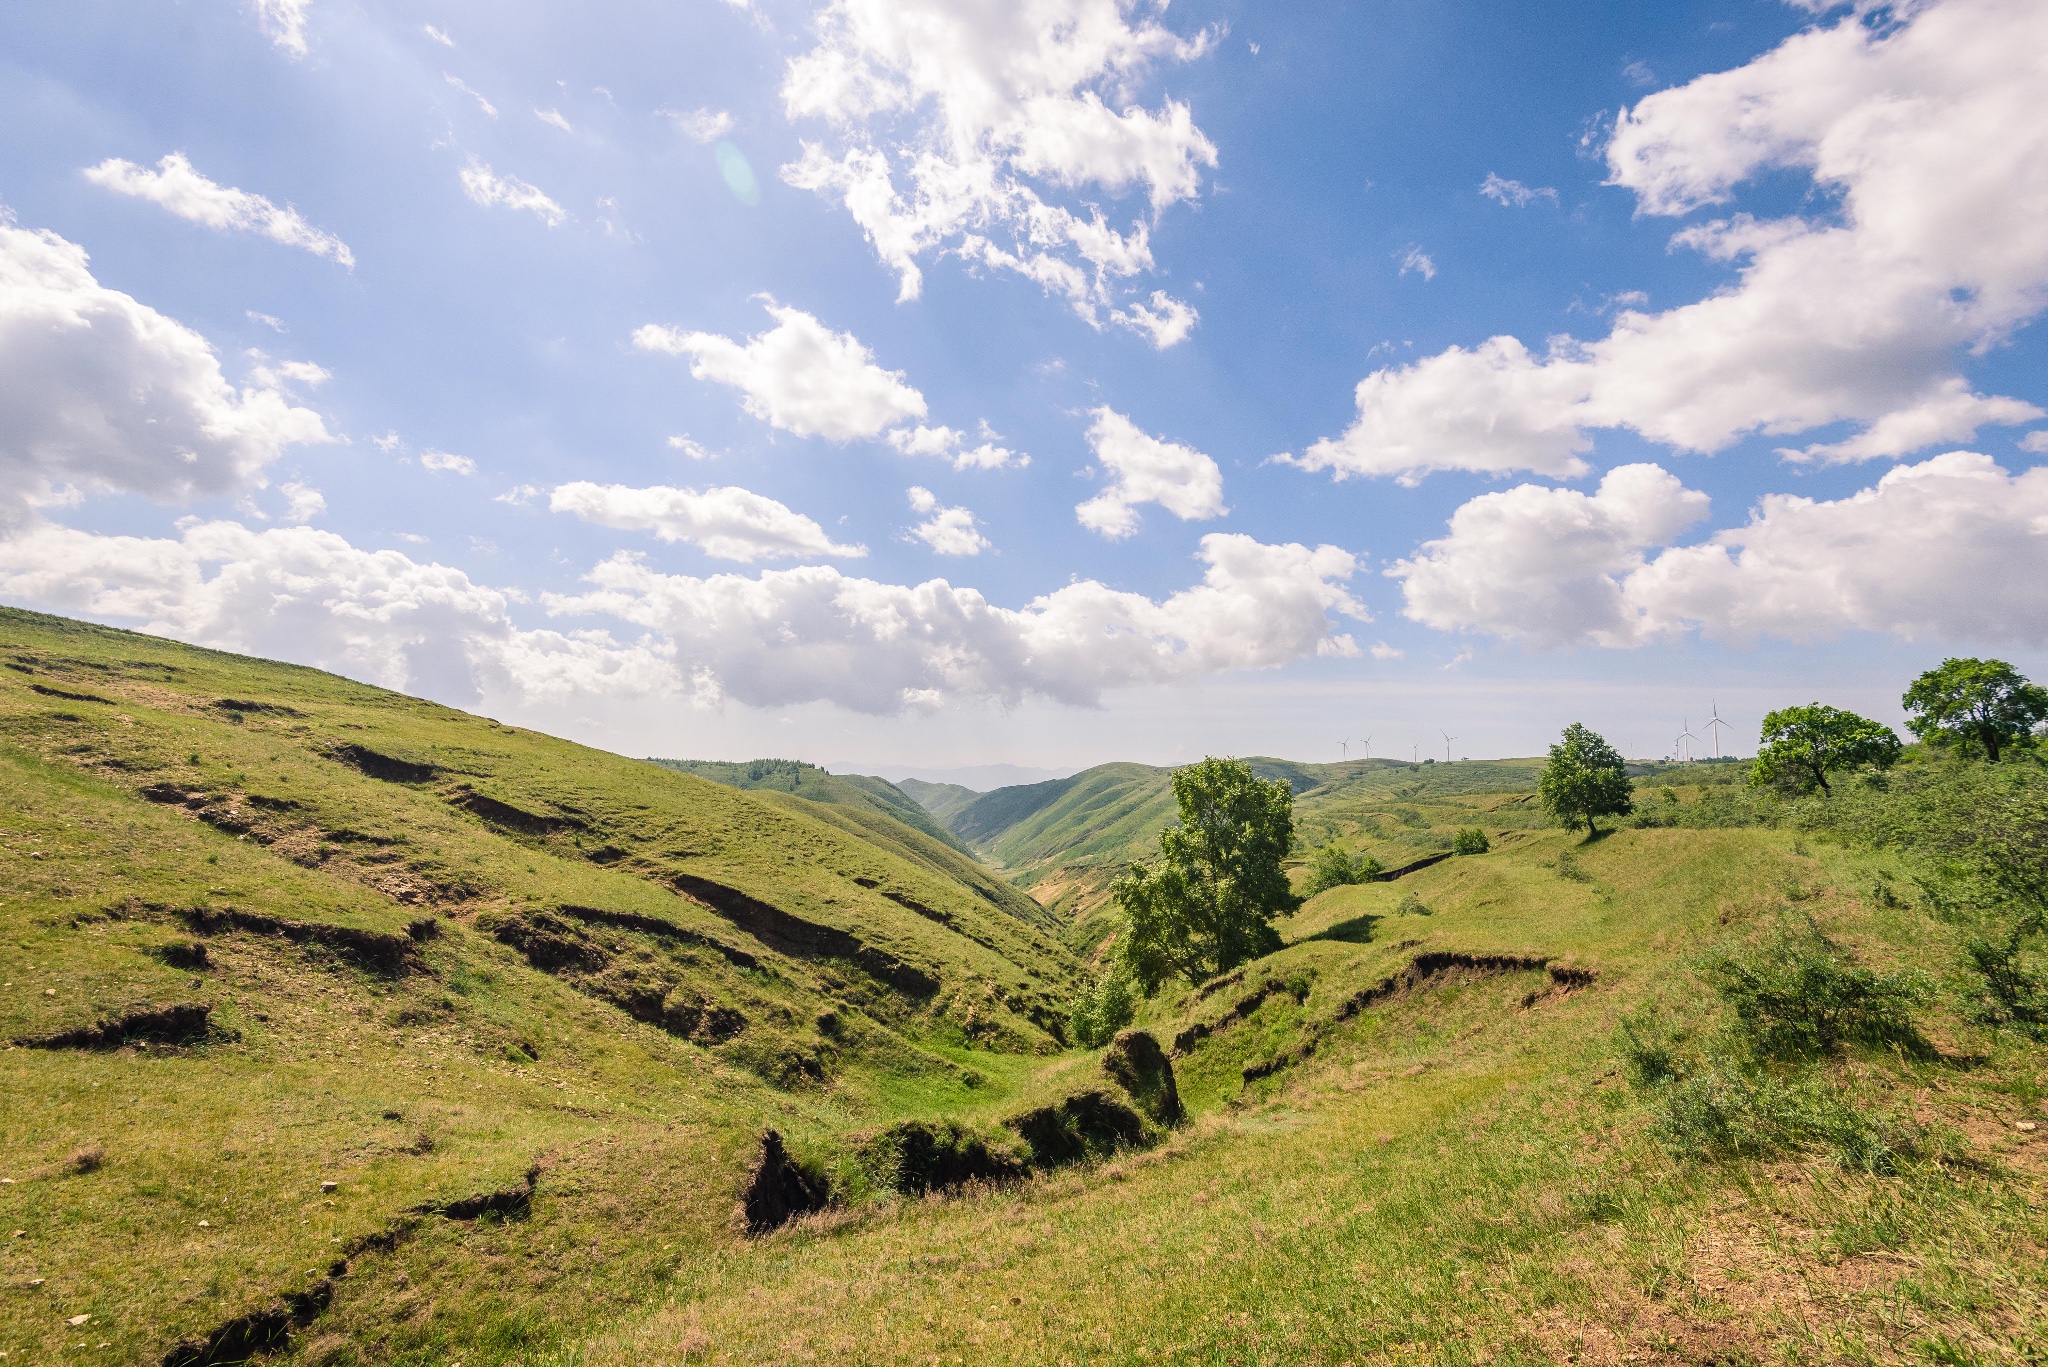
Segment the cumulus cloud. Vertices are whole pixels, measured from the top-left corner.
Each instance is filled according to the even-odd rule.
[[[866,555],[864,546],[835,544],[818,523],[775,500],[741,488],[725,487],[702,490],[657,486],[644,488],[577,482],[557,486],[550,499],[551,511],[570,513],[588,522],[621,530],[652,531],[665,543],[688,542],[715,558],[748,563],[765,559]]]
[[[433,472],[450,473],[466,476],[475,475],[477,467],[473,459],[467,457],[430,448],[419,453],[419,461],[423,468]]]
[[[2026,434],[2019,442],[2021,449],[2033,454],[2048,454],[2048,430],[2042,430]]]
[[[1086,435],[1093,451],[1113,482],[1095,497],[1075,507],[1080,524],[1112,540],[1127,537],[1139,528],[1136,504],[1155,502],[1183,520],[1204,520],[1225,514],[1221,471],[1212,458],[1189,447],[1150,436],[1124,416],[1103,405],[1093,410],[1094,421]]]
[[[907,491],[913,512],[928,516],[926,520],[911,529],[911,535],[925,542],[935,554],[957,556],[974,556],[992,544],[978,531],[974,514],[964,507],[947,507],[940,504],[936,496],[925,488],[914,486]]]
[[[1439,629],[1474,631],[1546,645],[1589,643],[1623,647],[1694,631],[1711,638],[1748,642],[1763,636],[1805,642],[1859,630],[1913,640],[2040,645],[2048,641],[2048,603],[2037,590],[2048,571],[2048,468],[2011,475],[1982,453],[1955,452],[1891,470],[1873,486],[1833,502],[1781,494],[1765,495],[1744,527],[1719,532],[1701,545],[1657,549],[1705,513],[1707,500],[1653,464],[1613,470],[1594,495],[1527,485],[1473,499],[1454,514],[1449,535],[1387,571],[1404,582],[1407,616]]]
[[[886,435],[890,445],[903,454],[941,457],[950,461],[956,469],[991,469],[1028,466],[1031,457],[997,444],[1000,439],[984,421],[980,428],[980,445],[968,445],[973,439],[957,429],[945,426],[929,427],[921,424],[891,431]]]
[[[116,157],[84,170],[87,180],[114,192],[151,201],[175,215],[210,228],[256,231],[284,245],[300,248],[353,269],[354,259],[350,249],[336,236],[313,227],[292,207],[279,208],[266,197],[216,183],[197,171],[182,152],[173,152],[160,159],[155,171]]]
[[[1682,451],[1715,452],[1752,433],[1783,436],[1847,422],[1860,432],[1798,450],[1799,459],[1833,461],[1902,456],[1932,443],[1965,440],[1983,424],[2028,421],[2042,412],[2024,401],[1975,394],[1957,371],[1958,353],[1994,346],[2048,305],[2048,122],[2038,116],[2038,92],[2048,84],[2048,9],[2025,0],[1940,0],[1898,9],[1899,24],[1867,25],[1860,9],[1796,35],[1747,65],[1652,94],[1619,116],[1605,151],[1612,183],[1633,191],[1641,214],[1677,215],[1728,203],[1740,186],[1768,172],[1804,172],[1819,192],[1808,213],[1767,221],[1739,213],[1679,231],[1672,245],[1730,264],[1734,280],[1707,298],[1659,313],[1626,307],[1599,341],[1558,340],[1540,361],[1510,338],[1433,358],[1463,369],[1485,404],[1432,405],[1440,374],[1431,363],[1378,372],[1359,387],[1358,422],[1339,439],[1319,443],[1301,463],[1355,475],[1447,469],[1558,471],[1559,451],[1583,450],[1583,430],[1622,427]]]
[[[1469,351],[1457,346],[1407,366],[1374,371],[1356,387],[1357,420],[1340,437],[1318,441],[1300,456],[1277,458],[1311,471],[1330,470],[1340,479],[1355,476],[1391,476],[1410,486],[1432,471],[1459,469],[1501,474],[1523,469],[1556,477],[1579,476],[1590,468],[1581,457],[1592,445],[1585,431],[1585,385],[1579,366],[1538,362],[1517,339],[1498,336]]]
[[[1193,307],[1156,289],[1151,295],[1150,304],[1134,303],[1127,308],[1111,311],[1111,319],[1119,324],[1145,335],[1158,350],[1165,350],[1185,339],[1200,317]]]
[[[1073,583],[1015,610],[993,606],[977,592],[936,579],[911,587],[855,578],[822,566],[703,578],[660,574],[632,555],[618,555],[593,569],[588,593],[546,599],[556,614],[605,613],[664,636],[700,700],[725,698],[755,706],[780,706],[825,699],[859,712],[890,714],[946,696],[1016,703],[1033,696],[1091,706],[1105,689],[1182,680],[1223,671],[1274,667],[1308,655],[1357,655],[1354,641],[1334,629],[1331,613],[1370,620],[1342,584],[1357,568],[1352,555],[1332,546],[1265,545],[1243,535],[1213,534],[1203,538],[1200,556],[1207,566],[1202,583],[1157,602],[1091,581]]]
[[[284,49],[296,57],[303,57],[309,51],[305,36],[310,0],[252,0],[260,27],[276,46]]]
[[[1424,544],[1414,558],[1399,561],[1386,573],[1404,581],[1407,617],[1440,630],[1471,630],[1550,646],[1590,641],[1608,645],[1629,645],[1640,640],[1639,616],[1627,603],[1622,580],[1643,565],[1643,553],[1705,516],[1709,500],[1657,466],[1637,463],[1612,470],[1593,494],[1529,485],[1476,497],[1455,511],[1446,537]]]
[[[488,164],[472,158],[459,174],[465,192],[472,201],[483,207],[505,207],[533,212],[550,228],[558,226],[567,218],[565,211],[540,189],[514,176],[499,177]]]
[[[700,144],[710,144],[730,135],[736,127],[736,120],[728,111],[701,108],[693,111],[660,110],[656,112],[670,120],[683,135]]]
[[[279,487],[287,502],[285,521],[296,524],[304,524],[325,513],[327,504],[323,494],[318,490],[297,482],[288,482]]]
[[[1142,217],[1119,231],[1092,204],[1076,213],[1074,192],[1143,193],[1153,216],[1198,193],[1201,171],[1216,164],[1216,148],[1195,125],[1188,105],[1167,98],[1148,109],[1129,92],[1158,63],[1189,61],[1209,49],[1211,34],[1184,40],[1121,0],[1043,0],[1027,5],[960,6],[940,0],[831,0],[816,20],[817,46],[790,62],[781,92],[791,120],[820,119],[832,128],[834,146],[806,140],[801,157],[781,171],[786,182],[839,200],[899,278],[901,299],[921,292],[920,257],[948,251],[975,265],[1018,272],[1065,299],[1091,324],[1116,299],[1116,283],[1152,266],[1148,224]]]
[[[633,555],[617,555],[593,569],[586,594],[547,597],[547,610],[558,618],[606,614],[642,628],[640,640],[623,645],[604,630],[524,630],[511,621],[507,596],[448,566],[419,563],[396,551],[362,551],[337,535],[301,527],[256,532],[229,521],[190,526],[179,540],[105,536],[42,523],[0,545],[0,599],[139,626],[176,639],[325,668],[392,688],[471,706],[487,691],[551,701],[578,695],[661,695],[765,707],[817,701],[882,715],[955,697],[1016,703],[1032,696],[1091,706],[1105,689],[1170,682],[1226,671],[1276,667],[1305,656],[1354,656],[1360,652],[1331,615],[1370,620],[1343,585],[1356,569],[1352,555],[1331,546],[1265,545],[1239,534],[1204,537],[1202,582],[1159,601],[1081,580],[1011,611],[940,579],[903,586],[852,577],[826,566],[700,578],[659,574]]]
[[[803,310],[770,302],[766,308],[778,325],[741,343],[719,334],[681,331],[652,324],[637,329],[632,340],[639,349],[690,357],[692,377],[737,388],[745,411],[777,428],[804,436],[822,436],[837,442],[880,435],[885,429],[927,416],[923,394],[907,384],[901,371],[885,371],[876,364],[872,352],[849,333],[835,333]]]
[[[1985,454],[1954,452],[1892,469],[1872,487],[1832,502],[1776,493],[1763,498],[1746,526],[1719,533],[1706,545],[1670,549],[1630,577],[1625,588],[1646,635],[1696,629],[1709,636],[1747,641],[1763,635],[1803,642],[1857,630],[1941,642],[2048,644],[2048,603],[2039,588],[2048,578],[2048,468],[2010,475]]]
[[[512,690],[536,700],[599,692],[621,695],[673,690],[673,666],[656,648],[618,645],[602,632],[519,631],[509,618],[506,596],[447,566],[418,563],[395,551],[362,551],[335,534],[302,527],[255,532],[233,522],[211,522],[188,528],[179,540],[97,535],[45,523],[0,544],[0,597],[74,614],[133,622],[146,631],[197,644],[313,665],[386,687],[472,706],[485,690]]]
[[[24,230],[0,221],[0,533],[26,523],[36,506],[62,502],[82,491],[127,491],[170,504],[259,486],[263,471],[288,445],[332,441],[320,415],[291,401],[274,370],[241,390],[230,384],[204,337],[92,277],[85,250],[52,232]]]
[[[1548,199],[1554,206],[1558,201],[1558,192],[1552,187],[1532,187],[1511,179],[1489,172],[1479,189],[1480,194],[1505,206],[1520,208],[1542,199]]]
[[[1412,245],[1396,256],[1400,264],[1398,274],[1403,277],[1412,272],[1421,274],[1426,281],[1434,279],[1437,271],[1432,257],[1418,247]]]
[[[701,461],[715,459],[717,454],[686,435],[671,435],[665,443],[672,449],[677,450],[691,459]]]

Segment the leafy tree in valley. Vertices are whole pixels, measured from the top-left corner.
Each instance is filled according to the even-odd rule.
[[[1849,711],[1816,703],[1774,711],[1763,718],[1762,743],[1751,773],[1752,786],[1776,785],[1804,793],[1817,787],[1825,794],[1831,793],[1827,774],[1853,768],[1888,768],[1898,759],[1902,744],[1889,727]]]
[[[1574,723],[1566,728],[1559,743],[1550,747],[1546,764],[1538,779],[1538,793],[1544,807],[1556,819],[1574,831],[1583,823],[1590,836],[1597,833],[1596,818],[1603,816],[1626,816],[1633,810],[1633,785],[1626,772],[1625,761],[1606,740],[1580,723]]]
[[[1489,839],[1483,829],[1478,827],[1461,828],[1454,837],[1453,852],[1458,855],[1474,855],[1488,853],[1491,847]]]
[[[1099,1048],[1109,1043],[1135,1016],[1135,1003],[1131,997],[1129,971],[1119,964],[1076,1002],[1070,1014],[1068,1024],[1074,1042],[1085,1048]]]
[[[1148,994],[1172,976],[1195,984],[1281,947],[1271,919],[1300,905],[1281,866],[1293,840],[1292,790],[1284,780],[1263,781],[1244,762],[1211,757],[1175,772],[1172,782],[1180,824],[1160,832],[1161,860],[1154,866],[1133,865],[1112,887],[1112,895],[1129,920],[1121,955],[1132,976]]]
[[[1309,871],[1301,892],[1304,899],[1313,897],[1330,888],[1366,882],[1382,871],[1380,863],[1369,855],[1352,855],[1334,839],[1317,849],[1311,861]]]
[[[1905,692],[1902,703],[1911,714],[1907,726],[1925,742],[1955,749],[1967,758],[1982,755],[1995,764],[2005,751],[2026,746],[2035,739],[2034,730],[2048,719],[2048,689],[2031,683],[2005,661],[1951,658],[1920,676]]]

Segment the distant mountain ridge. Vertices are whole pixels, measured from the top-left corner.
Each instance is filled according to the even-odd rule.
[[[917,798],[884,779],[867,775],[836,774],[804,761],[766,758],[739,762],[682,760],[650,757],[648,763],[742,789],[788,793],[814,801],[875,812],[901,822],[971,857],[973,852],[932,816]]]

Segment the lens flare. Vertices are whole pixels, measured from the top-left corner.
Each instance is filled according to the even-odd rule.
[[[760,187],[754,172],[741,151],[731,142],[722,140],[716,144],[714,152],[722,177],[735,197],[745,206],[754,207],[760,203]]]

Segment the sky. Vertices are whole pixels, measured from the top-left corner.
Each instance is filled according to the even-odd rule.
[[[1508,5],[1107,0],[689,0],[568,6],[344,0],[21,1],[0,17],[0,600],[322,668],[633,755],[802,758],[855,770],[1182,762],[1209,753],[1460,758],[1532,754],[1581,720],[1634,756],[1750,752],[1767,710],[1819,699],[1897,724],[1905,683],[1947,655],[1993,655],[2048,672],[2048,233],[2048,9],[2034,0]]]

